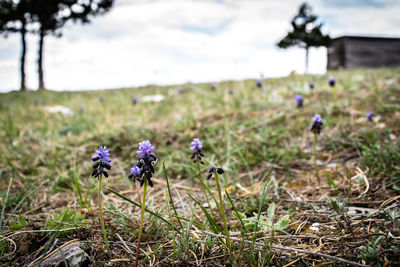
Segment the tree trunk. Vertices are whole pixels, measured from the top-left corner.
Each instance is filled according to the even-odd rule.
[[[22,21],[21,36],[21,49],[20,68],[20,74],[21,78],[20,89],[21,91],[25,91],[26,90],[25,75],[25,67],[26,49],[26,26],[25,21]]]
[[[309,47],[304,48],[306,49],[306,55],[305,68],[305,72],[307,75],[308,71],[309,59]]]
[[[44,82],[43,65],[43,59],[44,39],[45,35],[43,31],[41,30],[40,29],[39,39],[38,62],[37,60],[38,67],[38,77],[39,85],[38,89],[40,90],[44,90],[45,88]]]

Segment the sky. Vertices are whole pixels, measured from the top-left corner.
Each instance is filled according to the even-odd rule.
[[[303,1],[298,0],[122,0],[115,0],[115,4],[111,11],[104,15],[94,18],[91,24],[69,24],[64,27],[62,38],[47,36],[45,42],[44,67],[46,88],[53,90],[80,90],[103,89],[141,86],[151,84],[166,85],[190,82],[216,82],[224,80],[238,80],[250,78],[286,76],[292,72],[303,73],[305,64],[305,50],[298,48],[280,49],[275,46],[291,27],[289,23]],[[335,37],[346,35],[400,36],[400,0],[310,0],[308,2],[324,24],[323,32]],[[0,37],[0,93],[18,89],[20,81],[19,73],[20,39],[19,34],[11,34],[6,38]],[[28,46],[26,72],[28,89],[37,89],[37,36],[29,35],[27,39]],[[310,52],[310,73],[326,73],[326,48],[312,48]]]

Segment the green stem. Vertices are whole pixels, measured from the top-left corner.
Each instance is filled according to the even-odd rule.
[[[233,261],[233,257],[231,249],[230,235],[228,229],[226,221],[225,213],[223,205],[222,195],[221,186],[220,188],[219,178],[217,173],[215,169],[214,172],[217,187],[218,191],[219,199],[220,204],[216,203],[219,208],[221,217],[222,217],[223,221],[225,234],[226,238],[226,242],[229,252],[231,258]]]
[[[201,170],[200,162],[198,161],[197,160],[197,165],[199,176],[200,182],[202,183],[202,187],[204,194],[206,198],[207,203],[209,208],[210,209],[213,216],[214,218],[215,216],[213,210],[211,206],[209,198],[206,190],[206,186],[207,186],[203,178],[203,176]]]
[[[319,185],[320,183],[320,179],[318,165],[317,166],[316,151],[317,136],[317,132],[314,132],[314,136],[313,151],[314,166],[315,168],[316,174],[318,181]]]
[[[107,251],[110,257],[111,257],[111,253],[108,242],[107,235],[105,229],[103,214],[102,207],[101,187],[102,176],[100,173],[99,177],[98,194],[98,202],[100,219],[102,231],[104,238],[105,243],[106,245]]]
[[[144,183],[143,194],[141,212],[140,222],[138,238],[136,255],[135,262],[135,267],[139,266],[138,265],[138,261],[140,248],[141,234],[142,236],[143,223],[145,207],[146,194],[147,190],[147,180],[145,179]]]

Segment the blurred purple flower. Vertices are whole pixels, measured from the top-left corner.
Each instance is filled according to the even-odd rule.
[[[311,82],[309,84],[310,89],[314,89],[314,84],[315,83]]]
[[[179,88],[178,91],[179,94],[183,94],[184,93],[184,89],[183,88]]]
[[[297,107],[302,107],[303,105],[303,97],[301,95],[297,94],[295,97],[296,103],[297,103]]]
[[[194,138],[192,142],[191,143],[192,147],[189,149],[193,151],[197,150],[201,150],[203,147],[202,142],[198,139],[200,138]]]
[[[313,118],[312,119],[312,125],[311,130],[314,134],[315,133],[319,134],[322,128],[323,124],[322,118],[320,114],[315,114]]]
[[[371,121],[372,123],[374,115],[372,112],[368,112],[366,115],[366,119],[367,117],[368,121]]]
[[[212,83],[211,88],[212,90],[216,90],[216,86],[213,84]]]
[[[148,140],[144,141],[139,143],[139,148],[140,150],[136,152],[137,155],[141,155],[145,154],[146,155],[150,155],[151,151],[154,151],[155,149],[155,147],[151,145],[150,141]]]
[[[104,96],[100,95],[102,96],[99,96],[99,101],[102,102],[104,101]]]
[[[229,94],[233,94],[233,88],[228,88],[228,92]]]
[[[330,76],[329,79],[329,85],[333,87],[334,85],[335,87],[335,78],[332,76]]]
[[[138,100],[139,99],[135,96],[135,98],[134,96],[132,100],[133,104],[137,104]]]
[[[262,81],[261,80],[257,80],[256,83],[258,88],[261,88],[262,84]]]

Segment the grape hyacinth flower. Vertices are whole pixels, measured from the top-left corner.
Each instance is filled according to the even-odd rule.
[[[183,94],[184,93],[184,89],[183,88],[179,88],[178,91],[179,94]]]
[[[80,107],[80,111],[83,112],[84,112],[85,108],[86,107],[82,104]]]
[[[231,96],[233,93],[233,88],[229,88],[228,91],[228,92]]]
[[[35,99],[34,102],[35,106],[38,106],[40,104],[40,100],[39,99]]]
[[[313,82],[310,82],[309,85],[310,89],[314,89],[314,85],[315,86]]]
[[[110,164],[111,160],[109,157],[110,157],[110,153],[106,146],[102,147],[101,145],[97,151],[96,149],[96,156],[92,157],[93,165],[93,169],[92,176],[96,178],[99,178],[102,174],[106,177],[108,177],[107,169],[108,170],[112,169]]]
[[[323,123],[322,118],[320,114],[315,114],[313,118],[312,119],[312,125],[311,130],[313,133],[320,134],[321,128],[322,130]]]
[[[191,146],[190,150],[193,151],[191,158],[191,160],[192,158],[194,163],[198,162],[202,164],[204,164],[203,160],[202,162],[202,157],[204,157],[204,155],[201,151],[201,150],[203,147],[203,145],[199,138],[194,138],[192,142],[191,141],[192,148]]]
[[[99,101],[102,102],[104,101],[104,96],[100,95],[102,96],[99,96]]]
[[[133,104],[137,104],[138,102],[138,98],[137,97],[133,97],[132,102]]]
[[[297,105],[298,108],[303,107],[303,97],[301,95],[297,94],[295,97],[295,98]]]
[[[372,122],[373,120],[374,114],[372,112],[368,112],[366,115],[366,117],[368,120],[368,121]]]
[[[316,150],[317,136],[320,132],[322,128],[323,124],[322,118],[320,114],[315,114],[313,118],[312,119],[312,125],[311,130],[314,134],[313,152],[314,166],[316,171],[316,175],[318,180],[318,183],[320,183],[319,169],[318,168],[316,157]]]
[[[151,141],[147,140],[139,143],[139,150],[135,153],[140,156],[136,164],[130,168],[131,175],[130,173],[129,177],[134,183],[137,179],[140,183],[140,186],[143,186],[142,202],[141,209],[141,213],[137,246],[135,262],[135,266],[138,266],[138,261],[140,248],[140,244],[143,226],[144,213],[145,209],[145,205],[147,189],[147,183],[153,188],[153,183],[151,179],[155,171],[153,167],[157,161],[157,157],[151,152],[155,150],[155,147],[151,145]]]
[[[335,80],[333,76],[330,76],[329,79],[329,84],[331,87],[335,86]]]
[[[131,173],[128,177],[134,181],[139,180],[141,187],[147,181],[150,186],[153,187],[153,183],[151,179],[155,171],[153,166],[158,160],[156,156],[151,152],[155,150],[155,147],[151,145],[150,141],[147,140],[139,143],[139,151],[136,152],[137,155],[140,156],[136,164],[130,169]]]
[[[104,222],[102,207],[101,188],[102,174],[106,177],[108,177],[107,169],[108,170],[112,169],[111,168],[110,161],[111,163],[110,154],[110,153],[106,146],[102,147],[101,145],[97,151],[96,149],[96,156],[92,157],[93,165],[93,169],[92,176],[96,178],[98,178],[99,183],[98,186],[98,198],[99,214],[102,231],[104,238],[104,239],[109,256],[111,256],[111,252],[109,246],[107,236],[105,229]]]
[[[256,83],[258,88],[261,88],[262,86],[262,81],[261,80],[257,80]]]
[[[219,175],[220,173],[220,175],[224,173],[224,170],[222,168],[218,167],[218,168],[214,166],[213,166],[209,168],[209,173],[207,177],[207,181],[208,180],[213,176],[215,170]]]
[[[216,90],[216,86],[213,84],[212,83],[211,88],[214,92]]]

